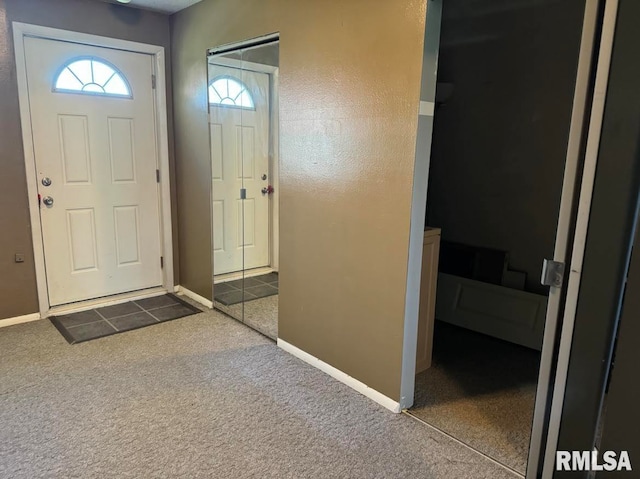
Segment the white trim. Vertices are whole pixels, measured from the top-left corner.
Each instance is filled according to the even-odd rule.
[[[238,42],[234,42],[217,46],[209,49],[207,53],[208,55],[223,54],[229,53],[234,50],[242,48],[254,48],[273,42],[279,41],[279,32],[272,33],[252,38]]]
[[[203,297],[192,291],[181,286],[175,286],[175,290],[178,295],[183,295],[205,306],[210,309],[213,309],[213,302]]]
[[[407,255],[406,286],[404,306],[400,387],[400,407],[406,410],[414,404],[420,297],[425,226],[433,127],[433,117],[418,116],[415,126],[414,165],[412,183],[409,238]],[[425,36],[424,50],[436,56],[426,55],[433,59],[421,66],[421,77],[429,69],[434,78],[438,67],[436,59],[440,44],[439,35]],[[432,0],[428,4],[425,28],[440,26],[442,17],[442,0]],[[430,96],[435,95],[435,84],[431,83],[419,93]],[[428,135],[420,135],[421,124],[428,128]],[[419,113],[423,108],[423,103],[431,103],[419,101]]]
[[[435,104],[434,102],[424,101],[420,101],[419,108],[419,116],[434,116],[435,112]]]
[[[280,201],[279,178],[280,173],[279,136],[279,68],[276,68],[274,72],[270,75],[272,81],[270,106],[271,110],[270,132],[271,166],[272,183],[274,190],[271,205],[271,263],[272,268],[279,272],[279,213],[280,208],[279,201]]]
[[[598,20],[598,0],[587,0],[584,16],[572,111],[558,221],[553,260],[565,263],[570,237],[577,175],[583,138],[583,132],[592,67],[592,60]],[[537,473],[541,451],[544,451],[543,436],[546,425],[546,413],[550,380],[554,358],[556,334],[562,300],[562,289],[551,287],[549,293],[536,395],[527,469],[529,478],[533,478]],[[577,295],[569,291],[565,300],[566,304],[577,299]]]
[[[551,408],[542,477],[551,478],[554,472],[555,457],[563,408],[566,385],[581,278],[596,170],[604,114],[618,8],[618,0],[609,0],[605,6],[592,106],[591,111],[578,209],[567,290],[567,299],[565,307]]]
[[[260,267],[247,270],[243,271],[242,270],[234,272],[226,273],[214,276],[214,285],[220,283],[238,280],[239,279],[252,277],[267,274],[274,271],[273,267],[267,266],[265,267]]]
[[[156,120],[158,151],[158,168],[160,172],[160,198],[161,202],[160,209],[161,233],[163,261],[163,273],[164,285],[167,291],[171,291],[175,285],[174,270],[173,237],[173,228],[171,210],[171,187],[170,182],[169,145],[167,102],[165,54],[164,47],[155,53],[155,69],[156,87],[154,93],[156,104],[156,110],[155,114]]]
[[[40,313],[33,313],[31,314],[3,319],[0,320],[0,328],[16,325],[20,324],[34,321],[42,319]]]
[[[238,59],[220,57],[216,56],[211,56],[207,59],[209,64],[224,66],[250,71],[262,73],[272,74],[278,71],[278,67],[270,65],[256,63]]]
[[[50,316],[74,313],[93,309],[97,307],[105,307],[120,304],[127,302],[166,294],[168,292],[162,287],[155,287],[142,290],[133,291],[110,296],[57,306],[50,308],[47,314]]]
[[[154,65],[157,83],[154,91],[155,103],[156,129],[158,145],[158,167],[161,172],[160,196],[161,200],[160,215],[162,229],[160,233],[164,259],[163,278],[163,287],[170,292],[174,286],[172,228],[171,215],[170,180],[168,142],[168,130],[164,47],[152,45],[17,22],[12,22],[13,30],[20,113],[29,204],[29,208],[39,308],[42,317],[48,317],[50,308],[47,284],[42,232],[39,209],[36,199],[38,194],[34,147],[32,133],[24,41],[25,36],[39,37],[46,39],[80,43],[87,45],[128,51],[152,55],[154,59]]]
[[[317,358],[294,346],[278,337],[277,342],[278,347],[325,373],[379,404],[395,413],[399,413],[402,411],[400,403],[371,388],[365,384]]]

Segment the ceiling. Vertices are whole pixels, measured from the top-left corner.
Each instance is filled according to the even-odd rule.
[[[171,14],[186,8],[202,0],[132,0],[126,6],[138,8],[148,9]],[[110,3],[119,3],[114,0],[106,0]]]

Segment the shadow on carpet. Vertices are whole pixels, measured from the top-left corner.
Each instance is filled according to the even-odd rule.
[[[540,357],[540,352],[442,322],[435,321],[433,364],[431,368],[417,375],[415,404],[410,413],[524,475],[526,468]]]

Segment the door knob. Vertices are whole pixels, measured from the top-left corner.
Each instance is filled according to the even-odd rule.
[[[262,195],[271,195],[274,191],[274,189],[272,185],[268,185],[267,187],[262,188],[261,193],[262,191]]]
[[[45,206],[49,207],[53,206],[54,202],[53,198],[49,196],[45,196],[42,200]]]

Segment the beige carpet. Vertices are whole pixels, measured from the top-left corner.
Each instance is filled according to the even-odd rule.
[[[211,311],[72,346],[68,345],[48,320],[0,328],[0,478],[393,478],[500,479],[514,476],[498,465],[407,416],[392,414],[344,385],[277,348],[272,341],[220,313]]]
[[[532,350],[437,321],[434,338],[434,360],[433,367],[417,376],[415,404],[410,413],[523,474],[526,470],[540,354]]]

